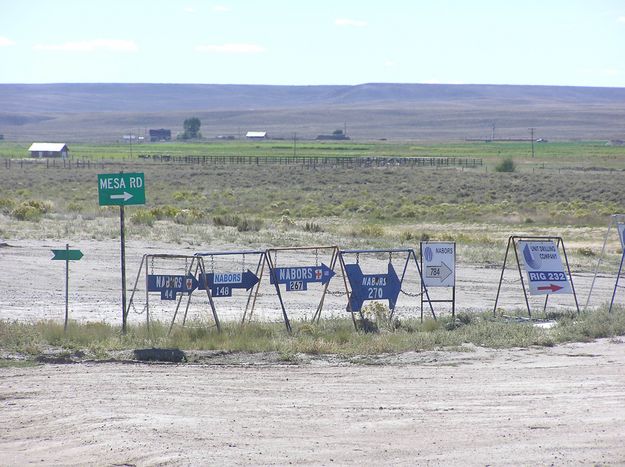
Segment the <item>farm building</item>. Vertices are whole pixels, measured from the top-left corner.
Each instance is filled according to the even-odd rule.
[[[150,141],[153,142],[166,141],[170,141],[171,139],[171,131],[170,129],[166,129],[160,128],[162,129],[150,129],[149,131]]]
[[[246,138],[254,140],[257,140],[266,139],[267,135],[267,131],[248,131],[246,134]]]
[[[33,143],[28,150],[29,150],[31,157],[58,157],[67,158],[69,155],[69,149],[65,143]]]

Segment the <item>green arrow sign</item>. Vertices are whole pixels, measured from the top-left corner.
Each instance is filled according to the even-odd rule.
[[[145,185],[143,173],[120,173],[116,174],[98,174],[98,184],[99,206],[112,205],[134,205],[145,204]]]
[[[53,249],[52,251],[54,255],[52,260],[79,260],[83,257],[83,253],[79,250],[59,249]]]

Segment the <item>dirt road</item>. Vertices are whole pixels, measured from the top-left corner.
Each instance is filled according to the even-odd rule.
[[[114,363],[88,363],[0,369],[0,457],[2,465],[47,464],[104,465],[223,464],[339,464],[504,465],[625,464],[625,340],[606,340],[548,348],[493,350],[473,348],[466,352],[435,352],[411,353],[379,358],[379,365],[352,365],[321,359],[302,365],[261,365],[255,356],[243,356],[244,363],[237,365],[186,365]]]

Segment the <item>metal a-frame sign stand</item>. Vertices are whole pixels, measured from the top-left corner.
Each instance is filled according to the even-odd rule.
[[[357,325],[354,314],[358,312],[362,321],[364,317],[361,306],[358,310],[352,310],[352,299],[356,292],[351,289],[348,283],[348,277],[345,259],[345,255],[356,255],[356,264],[359,264],[359,258],[360,254],[389,254],[389,264],[391,264],[393,254],[406,254],[401,275],[399,278],[399,292],[402,292],[403,282],[409,265],[412,258],[419,275],[422,293],[425,293],[429,304],[431,313],[434,319],[437,319],[433,309],[428,290],[424,283],[422,272],[419,262],[413,249],[403,248],[405,249],[361,249],[339,250],[339,260],[343,276],[345,289],[347,296],[347,310],[351,315],[355,327],[357,330]],[[390,318],[395,314],[396,303],[392,303],[389,307],[391,311]],[[380,274],[376,276],[381,276],[384,274]]]
[[[330,251],[331,255],[329,268],[333,276],[339,250],[338,246],[325,246],[306,246],[296,247],[274,248],[267,249],[266,254],[266,258],[269,268],[269,272],[271,280],[275,288],[280,304],[285,326],[288,333],[292,333],[292,329],[280,287],[281,281],[278,273],[277,258],[279,252],[296,251],[315,251],[316,263],[318,262],[318,251]],[[329,284],[329,280],[323,284],[321,297],[311,321],[318,322],[320,318],[325,298]],[[309,269],[310,266],[303,267],[295,266],[290,269]],[[290,288],[287,284],[287,290],[297,290],[299,289]],[[300,283],[299,279],[291,282]],[[314,268],[319,268],[317,263]]]
[[[201,257],[186,255],[165,254],[143,255],[128,305],[125,311],[124,321],[126,320],[130,309],[133,305],[134,298],[140,276],[143,269],[145,266],[145,301],[146,323],[149,331],[150,324],[149,291],[149,263],[156,259],[183,259],[186,261],[190,260],[190,265],[185,271],[185,276],[190,275],[194,265],[196,266],[194,276],[196,276],[198,269],[203,273],[205,272],[203,261]],[[221,331],[220,323],[209,288],[206,288],[207,297],[210,305],[215,325],[219,332]],[[177,298],[177,303],[173,318],[169,330],[170,333],[174,324],[184,293],[181,293]],[[192,290],[188,295],[189,299],[185,313],[185,319],[189,304]]]
[[[618,226],[625,224],[625,214],[612,214],[610,217],[610,221],[604,239],[600,256],[599,256],[590,289],[585,303],[584,310],[585,312],[587,310],[594,287],[596,279],[598,275],[601,264],[605,256],[605,252],[610,232],[613,227],[617,227],[617,231],[619,236],[619,239],[623,252],[621,259],[612,297],[609,308],[610,313],[611,312],[616,294],[619,280],[622,271],[623,261],[623,255],[625,255],[625,238],[621,238]]]
[[[426,280],[421,280],[421,321],[423,321],[423,304],[427,301],[432,309],[432,303],[451,303],[452,311],[452,320],[455,320],[456,290],[456,279],[455,275],[456,255],[456,242],[426,241],[420,243],[420,261],[421,271],[424,271],[423,258],[424,260],[424,247],[433,247],[450,245],[453,250],[453,267],[449,268],[446,264],[442,263],[436,266],[425,266],[425,275],[428,280],[428,267],[437,269],[437,274],[434,276],[439,276],[439,284],[436,285],[430,284],[430,289],[442,287],[451,288],[451,298],[447,299],[432,299],[427,293]],[[449,275],[452,276],[452,286],[438,285],[444,283],[447,278],[441,275],[443,267],[446,267]],[[429,262],[427,257],[425,261]]]
[[[251,321],[254,309],[259,292],[265,266],[267,262],[266,252],[259,250],[242,250],[240,251],[225,251],[196,253],[195,256],[199,258],[210,258],[211,262],[210,264],[211,274],[214,274],[214,267],[213,262],[215,257],[224,257],[241,256],[242,260],[241,274],[242,282],[236,284],[212,285],[207,281],[208,275],[201,273],[199,281],[202,287],[206,288],[212,298],[223,296],[231,296],[232,288],[246,288],[247,290],[247,299],[246,304],[241,321],[241,325]],[[246,256],[259,257],[253,274],[250,270],[246,270],[245,260]],[[253,280],[248,290],[245,284],[244,283],[245,275],[251,275]],[[211,292],[211,288],[217,290],[218,294],[215,295]],[[186,318],[187,311],[185,310],[183,325]],[[225,293],[221,290],[226,287]],[[186,308],[188,311],[189,302]]]
[[[514,251],[516,263],[524,295],[526,306],[528,311],[528,315],[531,319],[531,309],[528,297],[528,293],[519,259],[517,246],[519,241],[536,242],[556,242],[556,248],[561,248],[563,253],[572,292],[578,314],[580,311],[568,259],[562,238],[554,236],[510,236],[508,240],[506,251],[503,264],[499,282],[493,312],[495,317],[502,284],[507,263],[508,256],[511,246]],[[545,312],[550,294],[546,294],[543,308],[543,312]]]

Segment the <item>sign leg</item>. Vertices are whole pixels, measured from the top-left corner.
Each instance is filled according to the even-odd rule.
[[[625,258],[625,250],[622,255],[615,283],[614,289],[610,303],[609,309],[608,312],[611,313],[616,295],[617,289],[618,289],[619,279],[621,275]]]
[[[125,334],[126,332],[126,312],[125,314],[126,306],[126,279],[125,256],[125,234],[124,211],[124,206],[120,204],[120,221],[121,255],[121,264],[122,298],[122,333]],[[148,330],[149,328],[149,320],[148,322]]]
[[[531,310],[528,297],[526,288],[521,268],[521,262],[520,264],[517,248],[517,244],[514,237],[510,237],[512,238],[512,243],[518,270],[521,283],[528,312],[528,316],[531,318]]]
[[[504,276],[509,251],[512,240],[512,236],[508,240],[507,246],[505,254],[501,273],[494,305],[493,312],[493,316],[496,317],[496,312],[499,298]]]
[[[64,328],[64,332],[67,332],[68,324],[68,296],[69,274],[69,244],[66,244],[66,256],[65,263],[66,267],[65,284],[65,315]]]

